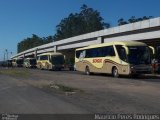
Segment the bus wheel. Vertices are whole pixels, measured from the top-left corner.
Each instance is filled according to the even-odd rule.
[[[133,78],[139,78],[140,74],[131,74],[130,77]]]
[[[88,66],[87,66],[85,70],[85,74],[88,75],[92,74],[90,72],[90,70]]]
[[[41,65],[39,66],[40,70],[43,70]]]
[[[47,65],[47,70],[50,70],[49,65]]]
[[[115,67],[112,69],[112,73],[113,77],[119,77],[119,75],[117,67]]]

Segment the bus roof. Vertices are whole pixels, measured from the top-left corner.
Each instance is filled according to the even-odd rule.
[[[144,43],[135,41],[119,41],[117,42],[110,42],[99,44],[94,45],[90,45],[90,46],[76,49],[76,50],[80,50],[94,48],[101,47],[114,45],[118,45],[131,46],[148,46]]]
[[[49,53],[45,53],[37,55],[37,56],[48,55],[62,55],[62,53],[56,52],[47,52]]]

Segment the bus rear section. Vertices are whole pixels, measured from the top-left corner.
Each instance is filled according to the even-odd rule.
[[[65,59],[63,54],[59,53],[46,53],[38,55],[37,60],[37,68],[41,69],[54,70],[62,70],[64,67],[65,60],[63,59]]]
[[[148,46],[146,44],[139,42],[112,42],[108,43],[105,43],[96,45],[92,45],[87,47],[76,49],[75,61],[76,69],[76,70],[84,72],[87,74],[96,73],[104,73],[111,74],[115,77],[117,77],[120,75],[130,75],[135,74],[150,73],[151,71],[151,65],[150,54]]]

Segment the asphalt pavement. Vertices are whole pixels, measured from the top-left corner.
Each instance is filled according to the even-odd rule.
[[[0,74],[0,113],[10,113],[41,114],[86,114],[90,113],[92,114],[96,113],[115,114],[119,113],[126,114],[130,113],[151,114],[160,114],[160,81],[159,76],[143,75],[138,78],[131,78],[127,77],[113,78],[112,76],[103,74],[96,74],[88,76],[76,71],[51,71],[32,69],[28,69],[29,75],[24,77],[23,76],[19,76],[6,75]],[[45,87],[51,84],[57,84],[66,86],[77,89],[84,92],[77,92],[72,95],[66,95],[66,93],[43,89],[44,85]],[[26,69],[21,68],[13,70],[25,71]]]
[[[56,96],[51,95],[27,84],[26,84],[18,79],[8,76],[4,75],[0,75],[0,113],[7,113],[26,114],[79,114],[88,113],[87,111],[74,105],[56,97]]]

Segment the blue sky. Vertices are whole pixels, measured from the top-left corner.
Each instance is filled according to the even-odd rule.
[[[141,17],[147,15],[145,16],[150,16],[159,17],[160,15],[160,0],[0,0],[0,60],[4,59],[3,58],[4,50],[8,49],[9,52],[13,51],[13,54],[16,54],[17,50],[17,43],[27,37],[31,37],[33,35],[31,34],[36,34],[41,37],[49,36],[50,35],[54,35],[55,31],[55,26],[59,23],[62,18],[66,17],[71,13],[79,12],[80,6],[83,4],[87,4],[88,6],[93,8],[99,11],[104,19],[104,21],[109,23],[113,26],[117,26],[117,20],[122,17],[123,18],[127,19],[131,17],[132,16]]]

